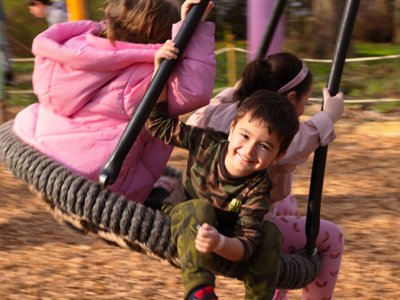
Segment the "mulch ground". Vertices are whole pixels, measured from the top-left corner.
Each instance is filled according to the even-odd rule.
[[[109,244],[95,236],[86,236],[57,223],[42,203],[33,196],[23,184],[16,179],[0,164],[0,299],[179,299],[183,299],[179,270],[148,256]],[[334,299],[361,299],[400,299],[400,148],[400,127],[399,112],[387,115],[346,110],[346,115],[337,125],[337,139],[329,148],[325,174],[322,211],[322,217],[336,223],[343,229],[345,237],[345,251]],[[294,191],[301,205],[301,211],[304,215],[308,196],[312,159],[307,163],[297,168]],[[221,300],[242,299],[243,288],[240,282],[232,279],[217,277],[217,292]],[[183,152],[175,151],[170,163],[177,167],[183,167],[185,156]],[[301,299],[300,291],[292,291],[290,299]],[[12,118],[15,108],[7,113],[6,118]]]

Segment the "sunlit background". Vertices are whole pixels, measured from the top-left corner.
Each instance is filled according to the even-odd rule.
[[[322,211],[322,217],[339,225],[344,230],[346,247],[334,299],[356,300],[379,299],[400,299],[400,220],[400,161],[400,0],[363,0],[360,5],[340,87],[346,94],[346,108],[344,117],[337,125],[337,138],[330,148],[326,170]],[[0,164],[0,299],[182,299],[179,270],[133,251],[112,246],[92,236],[85,236],[55,222],[42,204]],[[271,50],[292,52],[306,61],[314,76],[314,91],[305,118],[320,110],[321,89],[327,84],[337,33],[342,16],[345,0],[288,1]],[[235,82],[251,55],[250,32],[262,37],[265,25],[250,29],[250,20],[266,24],[275,0],[214,0],[216,6],[209,19],[216,23],[217,78],[215,84],[215,93]],[[3,120],[11,119],[21,108],[36,101],[31,82],[33,56],[30,49],[33,38],[48,27],[46,20],[31,16],[24,0],[1,0],[3,19],[1,41],[8,40],[13,81],[8,85],[2,85],[0,112]],[[306,211],[312,158],[296,171],[294,191],[301,204],[301,215]],[[89,19],[102,20],[103,0],[84,0],[68,4]],[[243,288],[239,282],[219,277],[218,292],[221,300],[242,298]],[[177,167],[183,167],[185,154],[175,150],[170,163]],[[300,291],[293,291],[288,299],[300,299]]]

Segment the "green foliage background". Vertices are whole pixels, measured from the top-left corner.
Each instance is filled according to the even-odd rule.
[[[395,59],[346,63],[340,87],[345,93],[347,99],[357,99],[400,98],[400,87],[398,83],[400,76],[400,58]],[[34,37],[39,33],[47,28],[47,24],[45,20],[33,17],[29,12],[24,1],[3,0],[6,22],[6,32],[12,47],[13,57],[32,57],[30,46]],[[354,42],[348,56],[355,57],[383,56],[394,54],[400,54],[400,45]],[[309,62],[308,65],[314,76],[314,92],[313,97],[321,97],[321,90],[326,84],[329,76],[330,64]],[[7,88],[15,90],[28,90],[32,89],[30,77],[33,67],[33,63],[15,63],[13,67],[17,78],[17,85]],[[226,54],[217,55],[217,78],[215,84],[216,89],[228,86],[227,75],[227,61]],[[89,19],[100,20],[103,14],[103,0],[87,0]],[[283,50],[294,53],[303,58],[307,57],[306,53],[302,52],[299,46],[305,41],[287,38]],[[27,94],[9,94],[7,101],[11,103],[26,104],[36,101],[35,96]],[[247,59],[247,54],[236,51],[236,75],[238,79]],[[400,102],[385,104],[363,104],[362,108],[371,107],[385,111],[396,110]],[[246,49],[246,40],[235,40],[235,47]],[[217,50],[226,46],[223,40],[219,40],[216,46]]]
[[[33,38],[39,33],[47,28],[47,23],[45,19],[40,19],[33,16],[29,13],[25,0],[2,0],[5,14],[5,25],[6,34],[12,47],[14,57],[30,57],[32,56],[30,48]],[[88,13],[90,19],[99,20],[102,18],[103,13],[102,9],[104,0],[86,0]]]

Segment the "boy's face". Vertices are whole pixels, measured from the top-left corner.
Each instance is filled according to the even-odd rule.
[[[250,121],[251,114],[247,113],[244,117],[239,120],[235,126],[234,126],[232,122],[229,137],[229,144],[225,160],[225,165],[229,173],[235,177],[244,177],[258,171],[264,170],[280,157],[282,155],[278,155],[280,144],[278,137],[275,133],[270,133],[267,127],[260,120],[254,120]]]

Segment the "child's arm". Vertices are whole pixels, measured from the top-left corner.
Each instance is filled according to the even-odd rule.
[[[296,166],[307,161],[309,157],[315,150],[319,146],[325,146],[333,142],[336,136],[334,129],[334,123],[340,119],[343,113],[344,107],[344,96],[342,92],[337,93],[335,96],[331,96],[328,89],[324,87],[323,91],[324,103],[323,111],[319,112],[306,121],[300,123],[300,127],[298,132],[289,146],[285,155],[279,160],[277,164],[269,168],[269,174],[276,185],[271,192],[271,202],[276,202],[280,201],[289,195],[291,191],[293,176],[292,172]]]
[[[290,164],[293,165],[297,165],[305,162],[313,151],[319,146],[325,146],[333,142],[336,136],[334,130],[334,123],[340,119],[343,112],[344,104],[343,93],[340,92],[334,96],[331,96],[327,88],[323,88],[324,104],[323,111],[319,112],[306,121],[300,123],[300,127],[298,132],[291,143],[284,157],[278,161],[278,166]]]
[[[164,59],[170,60],[177,59],[179,53],[179,49],[175,47],[175,43],[171,40],[167,40],[164,44],[156,53],[154,61],[154,67],[153,78],[158,70],[161,63]],[[181,19],[184,20],[192,6],[196,4],[200,3],[201,0],[187,0],[182,4],[181,11]],[[201,20],[204,22],[210,12],[214,7],[214,2],[210,1],[203,15]],[[167,91],[165,86],[157,102],[165,101],[167,96]]]
[[[175,116],[187,113],[208,104],[211,98],[214,85],[216,72],[215,43],[215,24],[211,22],[200,22],[185,49],[182,59],[175,68],[168,81],[168,108],[171,115]],[[199,0],[186,0],[182,6],[182,18],[184,19],[191,6],[199,2]],[[173,25],[172,36],[174,39],[182,24],[182,21]],[[203,16],[203,20],[214,5],[211,1]]]
[[[221,234],[212,226],[208,224],[204,223],[199,227],[195,242],[196,249],[202,253],[210,253],[214,252],[219,255],[229,260],[234,261],[238,261],[242,260],[244,253],[244,248],[242,243],[236,238],[232,238],[225,236]]]
[[[195,133],[197,132],[201,133],[202,129],[195,130],[197,129],[180,122],[177,117],[171,117],[168,112],[167,95],[167,87],[165,86],[158,99],[156,104],[153,108],[146,122],[146,127],[151,134],[161,139],[165,143],[188,149],[190,148],[191,143],[196,144],[192,142],[197,137],[201,135]],[[172,41],[168,40],[156,53],[154,60],[155,70],[154,68],[153,78],[156,73],[163,59],[176,59],[177,57],[178,50]]]
[[[237,104],[233,100],[233,95],[235,90],[232,88],[227,88],[211,99],[210,104],[204,107],[200,108],[193,112],[187,120],[186,124],[205,128],[210,127],[216,130],[225,132],[229,135],[230,125],[237,111]]]

